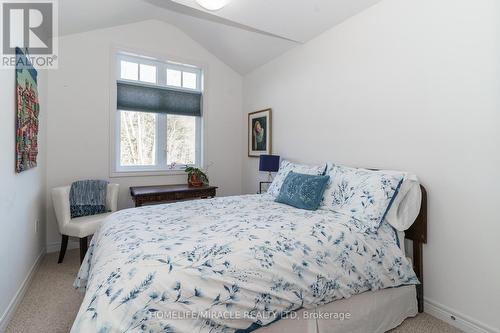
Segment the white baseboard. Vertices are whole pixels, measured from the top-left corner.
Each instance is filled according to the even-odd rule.
[[[38,269],[46,252],[46,248],[43,248],[32,266],[23,282],[13,298],[10,302],[5,311],[0,318],[0,332],[4,332],[6,329],[10,320],[11,319],[24,296],[30,283],[33,278],[35,273]]]
[[[52,242],[54,243],[47,244],[47,253],[52,253],[61,251],[60,250],[61,242]],[[69,240],[68,242],[67,249],[68,250],[74,249],[78,249],[79,248],[79,244],[80,243]]]
[[[424,311],[430,315],[448,323],[449,324],[467,333],[500,333],[500,331],[471,318],[430,299],[424,297]]]

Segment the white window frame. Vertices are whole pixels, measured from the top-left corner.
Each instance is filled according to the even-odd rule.
[[[111,60],[115,64],[111,67],[110,130],[110,145],[111,149],[110,170],[110,177],[147,176],[184,174],[184,170],[188,165],[177,165],[173,168],[167,164],[166,160],[167,156],[166,150],[162,150],[155,147],[155,166],[123,166],[120,164],[121,160],[121,123],[120,112],[116,106],[116,85],[118,81],[125,82],[133,82],[142,84],[146,86],[160,86],[183,91],[198,91],[204,94],[204,89],[205,71],[204,66],[196,65],[188,65],[180,61],[163,61],[159,59],[173,59],[170,57],[156,57],[137,52],[114,48],[111,53]],[[127,80],[120,77],[122,60],[129,61],[141,64],[156,66],[157,70],[156,78],[158,82],[155,84],[140,81],[140,68],[139,66],[138,80]],[[191,72],[197,74],[197,89],[170,86],[166,84],[167,80],[167,69],[174,69],[183,72]],[[204,135],[205,96],[203,96],[202,101],[203,116],[196,118],[195,128],[196,138],[196,149],[195,162],[194,166],[203,168],[204,162],[204,151],[203,147]],[[156,114],[156,127],[157,143],[167,137],[166,119],[168,115],[160,114]],[[181,74],[181,87],[183,78]]]

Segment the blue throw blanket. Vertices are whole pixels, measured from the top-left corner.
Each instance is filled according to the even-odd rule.
[[[77,181],[72,183],[70,193],[70,202],[71,218],[101,214],[106,212],[106,199],[108,182],[103,180],[84,180],[82,181]]]

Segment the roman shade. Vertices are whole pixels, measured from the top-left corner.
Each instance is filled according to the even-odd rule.
[[[202,96],[201,92],[193,91],[184,91],[171,88],[155,86],[151,86],[129,82],[117,81],[117,110],[145,112],[191,116],[201,116],[202,112],[201,113]]]

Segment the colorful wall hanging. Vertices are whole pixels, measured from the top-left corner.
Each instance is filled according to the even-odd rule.
[[[16,172],[20,173],[37,166],[38,145],[39,117],[39,104],[37,84],[37,72],[33,67],[29,60],[20,48],[16,48]]]

